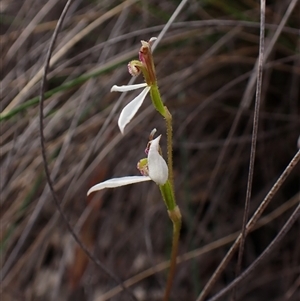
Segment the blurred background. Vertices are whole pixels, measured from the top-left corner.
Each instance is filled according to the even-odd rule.
[[[127,63],[138,56],[141,41],[158,35],[180,3],[176,0],[160,1],[126,1],[74,0],[59,32],[49,71],[44,112],[44,128],[47,157],[52,179],[63,211],[82,242],[115,276],[122,280],[133,279],[130,288],[138,300],[161,300],[167,276],[167,268],[157,266],[170,258],[172,227],[158,189],[154,183],[147,182],[93,194],[86,198],[86,191],[95,183],[114,177],[139,174],[135,164],[143,157],[150,131],[155,127],[162,136],[161,145],[166,157],[166,140],[164,120],[154,111],[149,96],[122,136],[119,131],[117,122],[120,111],[137,93],[109,93],[113,84],[127,84],[131,78],[127,70]],[[247,183],[254,109],[255,86],[250,83],[258,57],[260,21],[260,2],[251,0],[189,0],[154,51],[154,56],[161,95],[173,116],[174,140],[174,170],[176,195],[183,217],[179,254],[184,259],[178,265],[171,300],[195,300],[234,241],[236,232],[241,230]],[[56,207],[46,181],[40,148],[38,98],[46,55],[53,32],[66,2],[61,0],[4,0],[0,2],[1,16],[1,194],[1,301],[20,300],[85,300],[89,301],[118,300],[131,300],[127,292],[110,293],[118,284],[87,257],[73,239]],[[300,77],[299,40],[300,10],[299,1],[275,1],[267,1],[265,59],[253,186],[250,211],[252,215],[296,153],[300,127]],[[237,300],[300,300],[300,224],[298,220],[266,262],[257,269],[237,290]],[[298,164],[273,198],[256,230],[248,235],[241,270],[249,266],[265,249],[280,230],[299,202],[300,168]],[[237,260],[235,255],[208,295],[214,294],[234,280]],[[135,82],[143,82],[141,75]],[[143,270],[148,272],[136,278]]]

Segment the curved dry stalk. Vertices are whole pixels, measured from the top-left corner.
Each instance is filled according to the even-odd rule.
[[[70,233],[76,242],[89,258],[93,262],[107,275],[116,282],[120,284],[131,299],[137,301],[136,297],[133,294],[130,290],[126,288],[122,282],[109,270],[104,266],[104,264],[93,255],[82,242],[77,235],[68,220],[60,205],[60,203],[54,189],[50,174],[49,168],[48,168],[46,152],[45,147],[45,142],[43,120],[44,117],[43,112],[43,105],[45,90],[46,90],[47,74],[50,67],[50,61],[52,53],[54,48],[55,42],[68,10],[72,4],[73,0],[68,0],[61,15],[59,19],[51,40],[49,48],[48,48],[42,81],[40,96],[40,136],[42,155],[44,164],[44,168],[48,184],[53,198],[56,206],[68,229]]]

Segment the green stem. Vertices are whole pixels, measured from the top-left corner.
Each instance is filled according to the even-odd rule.
[[[167,137],[167,141],[168,173],[168,181],[164,185],[160,185],[160,190],[163,198],[168,210],[169,216],[172,222],[173,226],[173,232],[172,247],[170,263],[170,270],[169,270],[167,282],[163,299],[163,301],[168,301],[170,296],[172,285],[175,275],[175,271],[177,262],[177,258],[179,241],[181,225],[181,214],[179,209],[176,203],[174,192],[173,175],[173,159],[172,152],[173,154],[172,139],[172,116],[167,107],[163,105],[157,84],[151,86],[150,93],[151,98],[154,106],[159,113],[165,118],[166,124]]]
[[[177,258],[179,241],[181,225],[181,214],[179,209],[177,205],[174,210],[168,212],[173,224],[173,234],[172,249],[170,263],[170,268],[169,272],[165,291],[163,299],[163,301],[168,301],[169,299],[173,281],[174,279],[176,266],[177,262]]]
[[[172,139],[172,116],[166,106],[165,107],[165,116],[167,132],[167,156],[168,162],[169,176],[169,180],[171,184],[173,189],[174,185],[173,180],[173,158],[172,153],[173,155],[172,141],[173,137]]]
[[[156,110],[157,110],[164,118],[166,114],[164,105],[163,104],[160,94],[157,84],[152,84],[150,90],[150,96],[153,104]]]
[[[163,185],[159,185],[160,190],[164,201],[168,210],[169,211],[173,211],[177,207],[175,199],[173,187],[169,180]]]
[[[172,187],[174,187],[173,182],[173,172],[172,143],[172,116],[167,107],[163,105],[163,104],[157,84],[155,84],[151,86],[150,92],[150,96],[153,104],[157,111],[165,118],[167,131],[167,152],[169,176],[168,177]]]

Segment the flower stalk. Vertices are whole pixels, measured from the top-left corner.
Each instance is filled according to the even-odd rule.
[[[169,170],[169,180],[171,183],[174,190],[173,175],[173,149],[172,145],[173,137],[172,118],[172,116],[166,106],[165,109],[165,116],[167,137],[167,154]]]
[[[172,121],[172,115],[162,101],[157,83],[155,68],[151,48],[152,44],[156,38],[151,38],[148,42],[141,41],[142,45],[139,52],[139,60],[133,60],[128,65],[128,71],[132,76],[136,76],[142,73],[145,81],[144,83],[132,85],[118,86],[114,85],[110,91],[125,92],[143,88],[142,92],[123,108],[119,118],[118,123],[121,132],[124,133],[125,128],[135,115],[143,103],[149,93],[154,107],[166,121],[167,145],[167,163],[164,159],[159,144],[161,135],[154,139],[155,129],[151,132],[146,150],[147,157],[140,160],[137,165],[142,176],[129,176],[118,178],[114,178],[100,183],[89,189],[88,194],[102,189],[113,188],[146,181],[154,181],[158,186],[168,211],[168,214],[172,222],[173,228],[172,251],[171,250],[170,269],[168,275],[163,301],[169,300],[176,267],[181,225],[181,214],[175,199],[173,173]]]
[[[168,211],[168,213],[173,225],[173,231],[172,248],[170,262],[170,267],[169,274],[167,282],[163,299],[163,301],[168,301],[171,291],[172,287],[173,279],[175,275],[175,271],[177,263],[177,258],[179,242],[181,225],[182,217],[178,206],[177,206],[172,210]]]
[[[173,174],[173,141],[172,135],[173,131],[172,124],[172,116],[167,107],[163,105],[159,91],[158,87],[157,85],[153,85],[150,90],[150,96],[153,104],[156,109],[164,118],[166,122],[167,144],[167,154],[168,176],[168,181],[164,185],[160,185],[160,190],[165,203],[167,207],[169,216],[172,222],[173,228],[172,249],[171,253],[170,266],[167,282],[163,299],[163,301],[168,301],[170,296],[173,280],[175,275],[175,271],[177,263],[176,258],[177,258],[179,241],[180,236],[181,222],[181,215],[180,210],[176,203],[174,191]]]
[[[177,206],[175,200],[175,198],[173,188],[170,182],[170,180],[168,180],[164,185],[160,185],[159,187],[161,192],[161,194],[168,210],[169,211],[173,211]]]
[[[165,107],[161,99],[158,87],[156,84],[155,84],[151,86],[150,91],[150,96],[153,104],[156,110],[164,117],[165,117],[166,113]]]
[[[150,75],[154,80],[150,89],[150,97],[155,108],[164,118],[166,122],[167,144],[167,154],[168,176],[168,181],[163,185],[159,186],[161,193],[168,210],[168,213],[173,225],[173,232],[172,247],[170,263],[170,268],[164,295],[163,301],[168,301],[170,296],[173,281],[177,262],[176,260],[178,252],[179,238],[180,238],[181,220],[182,220],[180,210],[176,203],[174,190],[173,175],[173,139],[172,135],[173,131],[172,124],[172,116],[167,107],[163,105],[156,79],[155,69],[151,52],[151,43],[149,43],[149,48],[144,41],[144,44],[142,41],[142,47],[140,51],[140,58],[143,63],[150,67],[144,69],[144,77],[146,81],[149,74],[146,70],[151,69]],[[143,57],[141,53],[145,52],[145,48],[147,51],[148,57]]]

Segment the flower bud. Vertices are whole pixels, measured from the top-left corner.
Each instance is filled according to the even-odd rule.
[[[141,41],[142,45],[139,52],[139,59],[141,63],[142,63],[144,67],[143,72],[144,77],[148,85],[150,86],[156,83],[156,77],[154,64],[152,55],[151,46],[155,38],[151,38],[149,42],[143,41]]]

